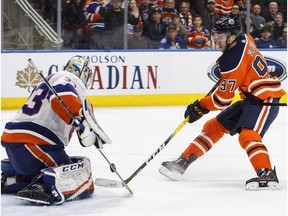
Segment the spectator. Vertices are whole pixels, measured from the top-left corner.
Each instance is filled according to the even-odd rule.
[[[271,2],[269,5],[268,12],[267,11],[265,15],[264,16],[265,20],[267,21],[265,22],[269,22],[273,23],[274,21],[275,15],[277,14],[278,10],[278,4],[275,2]]]
[[[103,0],[102,6],[101,6],[99,10],[99,14],[104,18],[105,22],[105,29],[104,34],[102,38],[102,40],[104,43],[104,49],[123,49],[124,33],[124,10],[125,9],[121,8],[122,0],[111,0],[111,8],[106,7],[109,2],[109,0]],[[138,24],[138,19],[133,16],[129,15],[128,18],[128,23],[134,25]]]
[[[264,18],[265,17],[260,16],[261,12],[261,8],[260,5],[256,4],[253,7],[251,15],[253,19],[253,26],[254,24],[255,28],[259,29],[261,28],[265,25],[266,21]]]
[[[276,44],[278,48],[287,48],[287,27],[286,25],[283,29],[283,35],[276,40]]]
[[[139,11],[136,0],[130,0],[128,4],[128,12],[129,16],[133,17],[138,19],[138,22],[136,24],[132,24],[128,23],[128,35],[133,35],[133,30],[135,25],[136,25],[140,22],[139,15]]]
[[[173,14],[177,14],[178,13],[176,9],[175,8],[175,0],[165,0],[164,2],[164,6],[160,8],[163,23],[167,26],[171,24],[172,22],[172,16]]]
[[[164,36],[160,42],[159,47],[159,49],[184,49],[186,48],[185,44],[182,39],[178,36],[177,35],[177,29],[175,25],[170,25],[167,27],[167,31],[166,36]]]
[[[207,17],[207,10],[205,8],[205,0],[185,0],[190,2],[190,12],[191,12],[193,17],[197,15],[199,15],[202,17],[200,18]],[[206,26],[206,23],[204,23],[204,26]]]
[[[204,20],[204,19],[207,20],[205,23],[207,23],[206,26],[210,33],[213,27],[217,20],[218,21],[220,19],[220,15],[216,13],[215,12],[215,0],[208,0],[207,2],[206,9],[207,7],[208,16],[206,17],[202,17],[204,23]]]
[[[85,5],[84,8],[84,15],[87,23],[86,28],[84,31],[89,31],[88,35],[90,39],[90,48],[97,49],[103,49],[102,38],[104,37],[103,33],[105,29],[105,23],[104,18],[100,16],[99,11],[101,7],[101,1],[99,0],[88,0]],[[111,4],[108,4],[107,7],[111,7]]]
[[[265,19],[264,15],[268,13],[269,9],[269,5],[272,1],[273,2],[277,3],[279,11],[280,12],[283,14],[284,14],[284,22],[287,22],[287,1],[283,0],[251,0],[251,2],[254,6],[256,4],[260,5],[262,11],[260,15],[264,17]]]
[[[188,31],[182,24],[180,20],[180,15],[178,14],[174,14],[172,17],[172,24],[176,26],[177,32],[177,36],[179,36],[185,43],[186,39],[186,35]]]
[[[193,18],[192,15],[189,10],[190,10],[190,3],[185,1],[184,1],[180,3],[179,9],[180,13],[179,14],[182,25],[188,30],[193,26],[192,19]]]
[[[255,41],[257,48],[275,48],[276,46],[275,42],[271,37],[272,33],[271,35],[271,26],[268,24],[266,24],[262,27],[261,32],[261,38],[259,39],[255,39]]]
[[[274,17],[273,29],[273,33],[272,37],[274,41],[275,40],[282,36],[283,34],[283,30],[286,24],[284,24],[283,19],[283,14],[280,12],[278,12]]]
[[[193,26],[189,32],[187,33],[186,37],[188,41],[188,43],[187,47],[191,49],[202,49],[207,47],[207,44],[210,38],[210,36],[209,32],[205,26],[202,26],[202,20],[200,16],[198,14],[197,16],[193,18]]]
[[[85,18],[83,13],[83,9],[85,2],[85,0],[73,0],[69,1],[65,1],[63,4],[62,9],[63,7],[62,14],[62,31],[63,29],[62,38],[64,42],[63,47],[65,49],[75,48],[73,49],[89,48],[89,41],[86,41],[87,37],[80,37],[84,34],[80,34],[85,30]]]
[[[143,27],[142,23],[138,23],[138,24],[134,26],[133,33],[134,31],[133,35],[128,38],[128,49],[150,49],[150,42],[149,38],[143,35],[142,36],[143,31]]]
[[[215,11],[215,12],[219,14],[221,16],[229,16],[231,12],[232,5],[234,4],[234,0],[224,0],[226,1],[220,0],[215,0],[215,6],[216,4]]]
[[[231,8],[231,10],[230,17],[237,20],[239,24],[240,22],[240,24],[242,23],[242,19],[239,6],[237,4],[233,4]],[[243,29],[241,30],[245,32],[247,30]]]
[[[156,8],[160,8],[164,6],[164,0],[151,0],[153,1],[150,0],[150,3],[152,7]]]
[[[253,19],[251,15],[249,17],[250,19],[249,20],[246,18],[247,19],[242,19],[242,32],[247,34],[247,22],[248,20],[249,22],[249,26],[250,26],[249,30],[249,34],[254,38],[260,38],[261,36],[261,34],[259,30],[257,30],[253,24]]]
[[[151,48],[156,49],[158,49],[159,44],[161,39],[165,36],[165,30],[166,26],[165,25],[162,21],[161,16],[161,10],[160,12],[159,8],[156,8],[151,11],[151,20],[148,21],[144,27],[144,29],[143,34],[147,36],[150,40],[151,42]]]
[[[240,1],[236,2],[238,3],[234,3],[239,6],[240,13],[241,17],[244,17],[242,18],[246,17],[247,11],[247,7],[248,3],[247,0],[242,0]],[[250,3],[250,15],[252,12],[252,7],[253,9],[251,2]]]
[[[150,3],[150,0],[142,0],[140,4],[139,5],[139,12],[140,16],[139,18],[141,22],[142,22],[144,26],[145,25],[149,18],[149,13],[150,15],[151,11],[153,8]]]

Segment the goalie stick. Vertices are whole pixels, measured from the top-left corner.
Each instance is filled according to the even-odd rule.
[[[144,169],[151,160],[153,160],[156,155],[171,141],[184,126],[189,120],[189,115],[173,132],[157,149],[158,150],[154,151],[152,155],[150,155],[148,159],[133,173],[130,177],[123,181],[111,180],[113,179],[97,178],[95,180],[95,185],[105,187],[122,187],[128,184],[138,173]],[[211,95],[215,90],[217,88],[221,81],[221,79],[218,80],[218,81],[211,89],[206,95],[207,96]]]
[[[31,65],[41,77],[48,87],[53,93],[57,98],[73,120],[79,125],[80,129],[83,130],[83,126],[77,117],[75,116],[74,115],[69,108],[58,94],[55,90],[50,84],[49,82],[44,76],[41,70],[40,71],[31,58],[29,58],[28,61]],[[121,181],[122,187],[124,187],[129,191],[132,196],[133,194],[133,192],[125,182],[118,172],[117,172],[115,164],[110,162],[103,152],[99,149],[97,149],[108,163],[111,171],[116,173],[118,177],[119,177]]]

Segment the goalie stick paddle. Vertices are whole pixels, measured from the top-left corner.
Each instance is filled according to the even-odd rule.
[[[49,82],[44,76],[41,70],[38,69],[38,68],[31,58],[29,58],[28,61],[31,65],[36,71],[40,76],[49,88],[57,98],[73,120],[79,125],[80,129],[83,129],[83,126],[77,117],[75,116],[74,115],[69,108],[58,94],[55,90],[50,84]],[[133,194],[133,193],[131,189],[129,187],[124,181],[123,179],[117,171],[114,163],[110,163],[110,162],[103,152],[99,149],[97,149],[108,163],[112,172],[115,172],[120,179],[121,181],[122,187],[124,186],[130,193],[132,196]]]
[[[119,187],[123,187],[129,183],[138,173],[144,169],[151,160],[153,160],[156,155],[172,140],[172,138],[176,136],[176,135],[184,126],[189,120],[189,117],[187,117],[173,132],[158,148],[157,150],[153,152],[153,153],[137,170],[128,178],[126,180],[120,181],[110,179],[100,178],[96,178],[95,181],[95,185],[105,187],[112,187],[116,188]],[[207,96],[211,95],[215,90],[217,88],[221,81],[221,79],[218,80],[218,81],[211,89],[206,95]]]

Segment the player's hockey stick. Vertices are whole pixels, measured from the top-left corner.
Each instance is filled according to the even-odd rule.
[[[153,160],[156,155],[169,143],[184,126],[189,120],[189,117],[187,117],[173,132],[158,148],[157,150],[153,152],[153,154],[149,156],[149,157],[133,174],[123,182],[115,180],[108,179],[102,178],[96,178],[95,181],[95,185],[105,187],[121,187],[125,186],[124,184],[125,182],[126,186],[138,173],[144,169],[151,160]],[[206,95],[207,96],[211,95],[213,93],[220,83],[221,78],[219,80],[211,89]]]
[[[123,181],[127,184],[147,165],[150,161],[154,159],[154,158],[172,139],[183,127],[189,120],[189,117],[187,117],[173,132],[157,149],[157,150],[153,152],[153,153],[130,177]],[[115,180],[100,178],[96,178],[95,181],[95,185],[105,187],[122,187],[124,186],[123,182]]]
[[[53,93],[57,98],[73,120],[79,125],[80,129],[83,129],[83,126],[77,117],[75,116],[74,115],[69,108],[58,94],[55,90],[50,84],[49,82],[44,76],[41,70],[39,70],[37,66],[35,64],[32,59],[28,59],[28,61],[31,65],[41,77],[48,87]],[[97,149],[108,163],[112,172],[115,172],[120,179],[122,181],[120,181],[124,187],[133,195],[133,192],[125,182],[118,172],[117,172],[115,164],[110,162],[103,152],[99,149]]]

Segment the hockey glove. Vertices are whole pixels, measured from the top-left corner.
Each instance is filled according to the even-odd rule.
[[[186,119],[189,115],[189,123],[192,123],[198,120],[205,114],[209,113],[209,110],[206,109],[201,106],[198,100],[195,101],[195,102],[187,106],[187,108],[185,112],[184,116]]]
[[[78,128],[77,131],[78,137],[81,145],[85,147],[90,146],[94,144],[97,148],[103,148],[103,144],[107,143],[111,144],[111,141],[107,134],[105,133],[96,120],[94,114],[91,104],[85,99],[84,98],[82,105],[82,107],[79,113],[80,115],[81,121],[84,128],[85,129]]]
[[[78,137],[80,144],[84,147],[88,147],[94,145],[95,145],[96,148],[101,149],[103,148],[103,144],[105,143],[92,129],[86,119],[85,119],[80,123],[82,123],[83,129],[78,128],[76,129]]]

